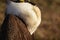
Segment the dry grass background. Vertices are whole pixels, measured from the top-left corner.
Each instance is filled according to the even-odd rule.
[[[0,0],[0,27],[2,23],[4,19],[5,14],[4,16],[5,10],[5,3],[4,2]]]
[[[60,40],[60,0],[31,0],[31,2],[35,3],[41,10],[41,14],[42,18],[41,16],[42,20],[42,21],[39,27],[34,34],[35,35],[33,35],[35,40]],[[1,0],[0,3],[0,25],[1,25],[4,19],[5,7],[5,3]],[[1,3],[1,1],[2,1],[2,2]]]

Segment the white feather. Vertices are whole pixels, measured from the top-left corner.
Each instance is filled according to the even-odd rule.
[[[27,25],[28,31],[29,31],[31,35],[35,32],[41,21],[41,13],[38,7],[36,6],[31,5],[33,4],[27,3],[15,3],[11,1],[9,2],[11,3],[7,4],[7,9],[6,7],[7,11],[7,14],[12,14],[17,16],[23,19],[23,20]]]

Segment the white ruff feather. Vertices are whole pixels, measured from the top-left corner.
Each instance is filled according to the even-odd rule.
[[[7,4],[7,14],[13,14],[23,19],[23,20],[27,25],[27,27],[31,35],[35,32],[41,21],[41,13],[38,7],[34,6],[29,3],[19,3],[9,2],[11,3]]]

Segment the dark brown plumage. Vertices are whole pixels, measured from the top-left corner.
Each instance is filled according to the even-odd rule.
[[[1,34],[0,39],[3,40],[32,40],[32,38],[24,23],[17,17],[13,15],[7,15],[2,25],[1,29],[2,31],[0,33]]]

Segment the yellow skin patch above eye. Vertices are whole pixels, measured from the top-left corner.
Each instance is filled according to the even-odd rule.
[[[18,0],[21,2],[25,2],[25,0]],[[26,0],[29,2],[30,2],[30,0]]]
[[[18,1],[24,2],[24,0],[20,0]]]

